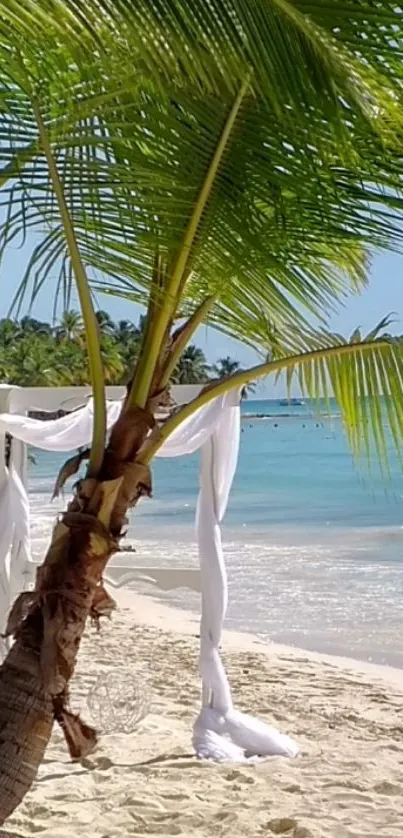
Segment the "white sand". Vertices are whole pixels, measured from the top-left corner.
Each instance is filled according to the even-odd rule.
[[[273,758],[254,766],[200,764],[192,755],[191,729],[199,704],[197,621],[145,598],[126,592],[119,594],[120,609],[99,635],[89,630],[83,644],[73,691],[76,706],[85,706],[85,696],[101,670],[141,668],[149,674],[153,695],[151,711],[138,730],[129,735],[119,734],[104,736],[98,750],[84,766],[70,764],[59,732],[55,734],[37,783],[6,827],[24,836],[38,835],[42,838],[109,838],[156,835],[161,836],[251,838],[278,835],[290,838],[401,838],[403,832],[403,671],[361,664],[278,647],[267,647],[248,635],[227,634],[224,641],[225,657],[238,706],[262,717],[299,740],[302,755],[295,761]]]

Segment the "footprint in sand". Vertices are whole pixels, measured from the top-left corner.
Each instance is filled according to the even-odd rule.
[[[270,820],[266,825],[269,831],[276,835],[283,835],[287,838],[312,838],[312,834],[310,830],[303,826],[299,825],[297,821],[293,818],[283,817],[285,818],[278,818]]]
[[[402,796],[402,785],[390,782],[386,780],[376,784],[373,788],[373,791],[379,794],[387,795],[392,796]]]
[[[281,835],[289,833],[293,830],[298,826],[296,819],[290,818],[285,817],[283,818],[276,818],[269,821],[266,826],[273,834],[277,835]]]
[[[27,808],[27,814],[33,819],[39,818],[43,816],[48,816],[49,813],[47,807],[43,805],[35,803],[28,803]]]
[[[83,759],[81,764],[88,770],[93,771],[105,771],[115,766],[115,764],[109,757],[105,756],[100,756],[93,758],[87,758]]]
[[[293,783],[284,787],[284,791],[288,793],[297,794],[299,793],[302,794],[304,793],[302,787],[298,784]]]
[[[232,782],[237,781],[238,783],[247,784],[251,785],[256,783],[256,779],[250,774],[248,774],[236,769],[226,773],[225,778],[228,782]]]

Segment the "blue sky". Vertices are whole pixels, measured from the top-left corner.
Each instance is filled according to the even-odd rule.
[[[347,336],[358,326],[362,328],[363,332],[368,331],[378,323],[383,316],[393,313],[396,321],[391,331],[403,334],[403,257],[392,254],[382,254],[374,257],[371,266],[369,287],[360,295],[350,297],[336,315],[331,318],[331,328]],[[197,335],[197,342],[205,352],[210,363],[222,356],[229,355],[239,360],[244,366],[252,365],[259,361],[254,352],[238,343],[210,329],[201,328]],[[6,316],[14,292],[25,268],[27,254],[26,250],[11,249],[1,265],[0,286],[1,290],[0,303],[0,316]],[[99,295],[98,301],[100,307],[108,311],[116,319],[138,319],[140,309],[132,303]],[[32,314],[39,319],[52,320],[53,303],[50,281],[35,304]],[[260,384],[258,396],[282,396],[284,389],[280,383],[276,390],[270,380]]]

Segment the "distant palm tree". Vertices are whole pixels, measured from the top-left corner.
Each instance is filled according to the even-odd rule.
[[[52,330],[50,324],[36,319],[27,315],[21,318],[19,325],[21,332],[25,335],[29,334],[46,335],[50,335]]]
[[[101,342],[101,352],[104,374],[104,379],[106,384],[115,384],[120,383],[125,371],[125,366],[117,343],[109,336],[107,335],[102,337]]]
[[[102,310],[98,310],[94,313],[100,327],[102,333],[105,334],[113,335],[115,331],[115,323],[110,315],[106,311]]]
[[[241,398],[244,400],[249,398],[249,396],[255,395],[256,389],[256,382],[252,381],[241,388]]]
[[[121,345],[131,344],[134,340],[139,340],[141,334],[141,330],[136,324],[131,321],[127,320],[121,320],[116,324],[114,333],[117,339]]]
[[[209,369],[206,358],[202,350],[191,343],[184,352],[176,368],[172,377],[172,382],[176,384],[192,384],[207,382]]]
[[[115,326],[113,336],[120,353],[122,365],[122,372],[119,376],[114,378],[114,383],[121,384],[126,384],[130,376],[130,372],[132,368],[132,359],[139,357],[143,336],[143,329],[142,318],[140,318],[138,325],[129,320],[120,320]]]
[[[213,365],[212,370],[216,377],[220,379],[226,378],[242,370],[243,369],[239,361],[232,359],[229,355],[218,360],[216,364]],[[255,394],[256,385],[254,382],[250,382],[243,387],[241,391],[241,395],[242,399],[246,399],[251,394]]]
[[[220,379],[229,376],[233,374],[241,369],[241,365],[239,361],[233,359],[229,356],[227,356],[219,359],[212,367],[212,371],[216,377]]]
[[[80,340],[63,340],[57,344],[53,352],[52,366],[57,370],[58,376],[58,386],[84,386],[90,383],[90,375],[88,362],[88,358],[85,345]]]
[[[29,337],[25,337],[18,342],[11,357],[15,370],[18,370],[18,386],[56,386],[59,384],[57,371],[54,366],[51,354],[48,350],[47,344],[38,336],[33,335]]]
[[[84,327],[81,315],[78,311],[72,310],[65,311],[60,319],[59,324],[54,331],[58,340],[77,340],[82,336]]]

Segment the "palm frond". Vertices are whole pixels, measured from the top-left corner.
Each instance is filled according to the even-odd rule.
[[[336,399],[350,446],[358,460],[364,456],[369,464],[375,456],[386,474],[391,454],[397,457],[403,466],[403,339],[390,337],[384,332],[390,321],[385,319],[363,339],[357,329],[348,341],[340,335],[322,332],[304,332],[290,327],[288,348],[283,346],[279,357],[247,370],[242,370],[212,385],[165,422],[157,439],[151,439],[144,447],[141,460],[148,463],[160,446],[181,423],[198,409],[213,399],[233,389],[240,391],[248,382],[272,375],[277,377],[285,375],[288,387],[296,380],[305,396],[318,401],[324,399],[329,406],[331,396]]]
[[[257,308],[283,303],[290,295],[316,315],[329,309],[345,290],[363,282],[363,248],[370,240],[379,246],[399,237],[397,213],[385,210],[382,216],[370,209],[364,188],[359,196],[355,188],[340,184],[340,173],[333,177],[318,158],[308,178],[303,137],[298,147],[294,138],[293,154],[285,154],[278,130],[268,120],[260,125],[255,105],[251,102],[217,179],[214,195],[204,216],[192,254],[194,281],[188,284],[187,295],[198,303],[201,290],[220,295],[221,305],[215,314],[218,322],[222,308],[242,304],[242,288],[248,286]],[[190,114],[165,112],[167,136],[165,143],[160,114],[154,128],[156,141],[149,136],[159,108],[154,104],[149,105],[146,139],[138,110],[117,149],[115,139],[94,133],[90,156],[88,132],[83,138],[80,125],[71,138],[63,136],[64,148],[58,155],[69,205],[86,264],[94,269],[97,289],[132,288],[132,293],[145,300],[148,293],[156,242],[169,255],[177,250],[208,162],[209,150],[222,123],[222,101],[214,100],[204,104],[203,120],[197,122]],[[42,162],[38,158],[32,167],[27,166],[22,178],[8,190],[3,188],[3,199],[9,206],[8,222],[3,231],[4,244],[30,230],[53,229],[60,223]],[[122,162],[117,161],[119,149],[125,152]]]
[[[217,92],[219,88],[235,93],[249,72],[253,74],[256,86],[279,114],[284,113],[285,106],[301,109],[314,106],[336,120],[337,114],[333,106],[342,91],[345,99],[367,105],[371,103],[365,83],[368,75],[386,89],[401,79],[402,44],[399,38],[401,22],[398,7],[388,0],[376,6],[369,0],[339,4],[334,2],[313,3],[308,0],[256,0],[253,4],[245,0],[183,0],[173,3],[169,0],[100,0],[68,0],[57,5],[56,23],[60,23],[60,5],[69,33],[90,33],[107,54],[113,39],[122,56],[125,48],[130,44],[131,56],[152,79],[173,81],[185,78],[197,83],[203,89]],[[53,15],[48,3],[45,8],[54,27]],[[290,63],[290,55],[296,58]]]
[[[347,342],[341,336],[323,332],[302,336],[295,333],[290,341],[290,347],[304,346],[305,354],[286,367],[287,386],[289,390],[296,379],[303,394],[316,401],[324,398],[328,405],[330,397],[334,396],[340,409],[344,427],[352,450],[358,459],[364,457],[369,464],[375,454],[382,466],[388,463],[388,448],[392,447],[402,465],[403,425],[403,341],[399,338],[383,338],[382,333],[389,323],[385,318],[374,331],[364,338],[357,329]],[[332,351],[336,346],[340,351]]]
[[[143,303],[148,299],[156,250],[163,255],[168,270],[175,263],[225,120],[246,77],[250,85],[189,252],[189,276],[181,306],[192,308],[211,294],[219,300],[210,317],[216,326],[258,346],[264,317],[269,316],[279,324],[303,308],[307,317],[324,318],[346,292],[360,288],[365,280],[365,253],[369,247],[401,247],[402,121],[400,114],[402,66],[398,59],[403,23],[392,3],[374,5],[368,0],[356,4],[357,16],[337,2],[313,4],[283,0],[209,0],[152,0],[87,0],[22,0],[18,28],[9,26],[16,13],[15,0],[6,0],[0,31],[0,155],[4,161],[0,202],[6,214],[0,250],[33,233],[52,243],[52,254],[38,245],[22,281],[18,302],[28,290],[35,295],[47,279],[66,293],[66,256],[57,246],[60,219],[32,111],[32,93],[38,95],[80,250],[95,290],[122,293]],[[339,8],[344,22],[339,32],[336,18]],[[30,38],[29,32],[36,13],[38,25]],[[376,43],[384,60],[374,60]]]

